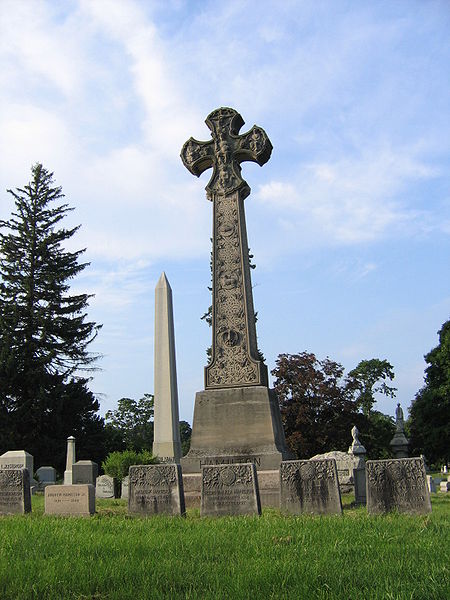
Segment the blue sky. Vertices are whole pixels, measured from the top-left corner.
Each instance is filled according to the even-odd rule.
[[[163,269],[173,289],[176,335],[180,417],[191,422],[195,392],[203,389],[203,370],[211,332],[200,318],[209,305],[209,262],[212,208],[205,196],[206,174],[196,180],[183,166],[178,155],[186,138],[210,139],[204,119],[215,108],[228,105],[238,110],[246,122],[243,132],[255,123],[266,129],[274,148],[270,161],[262,168],[246,162],[242,172],[252,189],[246,209],[249,242],[257,268],[252,272],[259,344],[272,370],[278,354],[306,351],[341,362],[349,371],[361,360],[376,357],[392,362],[396,374],[397,400],[380,398],[377,408],[393,415],[396,400],[406,409],[423,382],[424,354],[437,344],[437,331],[450,315],[449,262],[450,208],[450,3],[446,1],[252,1],[24,0],[0,1],[0,190],[26,184],[32,163],[41,162],[52,171],[74,210],[69,221],[83,226],[72,241],[73,249],[84,247],[91,266],[73,282],[76,289],[95,294],[88,316],[104,326],[92,349],[105,355],[90,387],[100,397],[102,414],[124,396],[137,398],[153,390],[154,287]],[[13,208],[11,197],[1,192],[0,218],[7,218]]]

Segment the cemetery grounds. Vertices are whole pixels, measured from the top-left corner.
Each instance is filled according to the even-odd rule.
[[[323,599],[368,599],[409,600],[450,598],[450,494],[432,494],[433,511],[430,515],[413,516],[393,513],[382,516],[368,516],[364,507],[351,508],[352,495],[343,495],[344,516],[283,516],[276,509],[264,509],[261,517],[200,518],[198,510],[189,510],[186,517],[137,517],[128,515],[126,500],[96,500],[97,514],[92,517],[45,517],[43,495],[32,496],[32,514],[0,517],[0,600],[89,600],[182,598]]]

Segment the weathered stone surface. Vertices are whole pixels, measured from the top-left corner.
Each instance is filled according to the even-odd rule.
[[[30,477],[27,469],[23,468],[15,469],[12,468],[0,470],[0,515],[26,513],[31,511]]]
[[[313,456],[310,460],[317,460],[334,459],[336,463],[339,484],[341,493],[345,493],[353,491],[354,487],[354,469],[361,468],[361,458],[341,451],[332,451],[326,453]],[[364,461],[363,463],[363,469],[364,467]]]
[[[253,463],[241,464],[210,465],[202,467],[201,515],[202,516],[221,516],[228,515],[261,514],[261,508],[256,468]]]
[[[408,458],[381,460],[367,461],[366,466],[367,500],[367,512],[374,514],[383,513],[395,510],[408,513],[426,513],[431,512],[431,505],[430,496],[427,485],[425,468],[423,458]]]
[[[205,122],[211,131],[212,141],[200,142],[191,138],[183,146],[181,156],[183,163],[190,172],[197,176],[212,167],[212,176],[206,188],[208,197],[213,203],[213,254],[212,261],[213,283],[212,322],[212,360],[205,370],[205,389],[234,386],[267,385],[267,368],[258,357],[254,314],[243,201],[250,192],[248,184],[242,179],[240,163],[244,161],[257,162],[261,167],[270,157],[272,146],[264,130],[255,126],[247,133],[239,135],[239,131],[244,123],[241,115],[231,108],[222,107],[209,114]]]
[[[97,498],[114,498],[114,479],[106,474],[101,476],[97,477],[96,481],[95,492]]]
[[[30,477],[30,481],[33,481],[34,469],[33,465],[34,461],[33,456],[24,450],[15,450],[11,451],[8,451],[0,456],[0,469],[13,469],[15,470],[23,468],[27,469]]]
[[[263,386],[217,390],[207,390],[196,394],[190,453],[180,460],[184,473],[200,472],[202,465],[253,462],[258,469],[265,470],[278,469],[282,459],[290,457],[285,445],[284,433],[275,392]]]
[[[205,391],[196,394],[190,453],[181,462],[184,472],[198,472],[202,464],[233,462],[256,462],[263,469],[277,469],[281,460],[289,457],[285,442],[278,404],[272,391],[268,390],[267,367],[261,359],[257,344],[245,218],[243,201],[251,193],[248,184],[241,178],[240,162],[251,161],[263,165],[270,157],[272,146],[264,130],[256,126],[240,136],[239,131],[245,122],[234,109],[223,107],[212,112],[205,121],[211,132],[212,140],[203,142],[190,138],[184,145],[181,152],[182,161],[188,170],[197,176],[210,167],[214,170],[206,188],[208,197],[213,203],[212,302],[212,350],[211,361],[205,369]],[[252,387],[256,388],[254,394],[248,390]]]
[[[45,514],[84,516],[95,514],[95,487],[91,484],[73,484],[71,485],[59,485],[49,486],[45,488]]]
[[[164,514],[171,515],[185,515],[183,483],[180,466],[176,464],[156,464],[154,465],[147,465],[131,466],[129,470],[129,488],[128,509],[130,513],[146,515]]]
[[[282,461],[280,468],[280,507],[282,511],[291,514],[309,513],[314,514],[342,514],[342,509],[336,464],[334,459],[322,459],[308,460]]]
[[[128,501],[129,495],[129,477],[125,476],[122,481],[121,486],[121,499],[127,499]]]
[[[98,466],[95,462],[88,460],[80,460],[72,465],[72,484],[92,484],[95,488],[96,481],[98,474]]]
[[[67,439],[66,464],[66,468],[64,474],[64,484],[69,485],[73,483],[73,478],[72,467],[76,460],[75,441],[74,436],[69,436]]]
[[[353,471],[354,488],[355,502],[356,505],[365,505],[367,501],[366,492],[366,478],[365,465],[364,467],[355,469]]]
[[[158,456],[161,462],[179,462],[181,455],[181,442],[180,438],[178,400],[173,312],[172,291],[165,273],[162,273],[155,289],[155,333],[154,356],[154,430],[153,455]]]

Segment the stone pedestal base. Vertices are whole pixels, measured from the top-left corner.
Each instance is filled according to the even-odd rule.
[[[264,386],[208,390],[196,393],[193,422],[193,428],[190,451],[181,461],[183,473],[200,473],[202,465],[248,462],[254,463],[258,471],[278,469],[282,460],[292,458],[286,447],[279,408],[275,392]]]

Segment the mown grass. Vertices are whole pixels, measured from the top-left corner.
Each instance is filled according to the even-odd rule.
[[[275,510],[265,510],[262,517],[200,519],[198,510],[190,511],[186,518],[141,518],[128,516],[125,502],[118,500],[97,500],[97,515],[89,518],[43,516],[43,497],[33,497],[33,514],[0,518],[0,599],[104,600],[178,598],[327,599],[449,599],[450,494],[433,496],[433,514],[425,516],[406,515],[368,516],[364,508],[352,509],[346,499],[343,517],[283,517]]]

